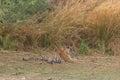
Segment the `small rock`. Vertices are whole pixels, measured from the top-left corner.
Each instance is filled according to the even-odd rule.
[[[51,78],[47,79],[50,80],[54,80]]]

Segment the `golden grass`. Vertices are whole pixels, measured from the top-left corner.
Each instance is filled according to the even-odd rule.
[[[102,35],[102,40],[104,40],[106,45],[108,45],[110,41],[113,37],[118,37],[120,28],[120,22],[119,24],[120,18],[120,6],[119,8],[120,1],[116,0],[117,1],[110,1],[104,0],[106,1],[101,0],[101,1],[92,0],[83,2],[84,1],[78,0],[73,0],[69,1],[66,1],[66,5],[65,5],[61,8],[59,8],[53,12],[52,18],[45,24],[44,25],[41,29],[44,30],[50,34],[50,40],[53,42],[51,42],[53,45],[56,44],[60,45],[65,44],[70,44],[75,48],[79,48],[80,44],[82,40],[87,40],[90,46],[93,45],[98,45],[101,37]]]
[[[113,1],[107,1],[109,2],[105,2],[98,7],[92,12],[91,13],[88,19],[88,20],[90,24],[90,26],[94,27],[94,34],[97,34],[93,36],[96,37],[99,45],[99,42],[101,45],[101,42],[105,44],[105,45],[107,48],[112,39],[117,38],[115,37],[119,37],[120,33],[119,34],[120,30],[120,22],[119,24],[120,18],[120,1],[115,2]]]
[[[27,23],[22,25],[20,24],[14,25],[17,26],[17,27],[10,31],[13,31],[11,32],[10,32],[13,38],[14,37],[16,39],[19,45],[19,47],[31,49],[31,48],[42,47],[50,47],[52,48],[56,46],[56,45],[61,46],[61,45],[70,44],[74,49],[78,49],[80,46],[82,41],[85,40],[88,44],[89,48],[90,47],[96,48],[100,42],[100,41],[104,41],[105,46],[106,45],[109,45],[110,41],[114,38],[117,37],[117,39],[120,35],[120,1],[118,0],[94,0],[67,0],[64,2],[64,0],[61,0],[59,6],[56,6],[56,9],[53,11],[52,12],[46,11],[44,15],[45,17],[45,19],[38,24],[36,26],[34,23],[30,24]],[[60,5],[63,4],[64,3],[64,5]],[[36,16],[35,20],[37,18]],[[1,33],[1,29],[0,31]]]
[[[8,24],[10,25],[5,25],[1,26],[1,34],[0,35],[3,40],[2,39],[2,42],[6,40],[3,39],[6,39],[5,36],[6,38],[9,34],[9,39],[7,40],[13,41],[11,42],[15,42],[12,44],[12,43],[10,44],[15,46],[13,47],[17,50],[31,50],[38,47],[40,42],[40,38],[42,34],[42,31],[39,29],[33,24],[11,24],[13,25]],[[6,44],[6,46],[10,46],[8,45]],[[8,42],[9,41],[5,42],[8,43]],[[0,44],[4,44],[2,43],[0,43]]]
[[[84,22],[85,17],[84,13],[85,13],[84,7],[81,1],[80,3],[80,0],[72,0],[65,3],[67,4],[63,6],[65,7],[60,8],[54,12],[54,14],[52,18],[52,19],[47,22],[47,25],[46,25],[43,26],[44,30],[49,30],[50,31],[51,39],[53,40],[50,40],[55,42],[53,43],[61,44],[66,43],[70,43],[75,42],[71,39],[78,38],[79,40],[80,36],[78,36],[78,33],[82,30],[83,24],[85,27]],[[47,26],[48,29],[46,29],[46,27],[44,26]]]

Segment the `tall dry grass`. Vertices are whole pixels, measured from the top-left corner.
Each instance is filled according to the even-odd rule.
[[[112,40],[113,39],[117,38],[118,36],[119,38],[120,32],[119,34],[120,30],[120,22],[119,24],[120,18],[120,1],[110,1],[106,2],[102,4],[98,7],[91,13],[89,17],[90,17],[89,19],[90,23],[90,27],[91,26],[95,28],[93,29],[95,33],[93,34],[97,34],[95,36],[98,42],[96,43],[100,46],[97,47],[101,48],[101,49],[104,53],[108,48],[108,46]]]
[[[42,33],[43,32],[39,29],[33,24],[25,23],[27,24],[12,24],[4,25],[0,26],[1,27],[0,32],[0,46],[1,44],[0,48],[2,49],[6,49],[19,50],[32,50],[40,46],[40,40]]]
[[[55,10],[49,11],[44,12],[43,16],[41,21],[38,23],[28,23],[22,24],[10,25],[8,26],[13,26],[13,28],[11,27],[5,29],[5,33],[3,33],[3,31],[4,30],[0,29],[0,34],[2,34],[8,33],[11,35],[12,39],[15,39],[17,46],[18,49],[28,50],[30,49],[34,49],[38,47],[39,47],[46,48],[44,47],[50,48],[54,48],[57,44],[57,46],[61,46],[67,44],[71,45],[73,48],[73,49],[77,50],[79,49],[82,42],[83,41],[87,42],[87,47],[91,47],[88,49],[94,48],[98,48],[102,51],[104,52],[109,49],[109,45],[113,39],[116,41],[115,39],[118,38],[116,39],[120,38],[120,22],[119,24],[120,18],[120,5],[119,7],[120,1],[118,0],[114,0],[116,1],[110,0],[85,0],[66,0],[65,4],[63,5],[60,4],[62,4],[64,0],[61,0],[61,3],[59,0],[60,5],[57,6],[56,6]],[[110,45],[110,48],[114,47]],[[37,16],[40,17],[43,15],[41,15]],[[10,28],[12,30],[7,30]],[[36,19],[37,15],[36,17],[33,19]]]
[[[32,50],[40,46],[40,40],[42,33],[43,32],[39,29],[33,24],[18,24],[20,25],[15,25],[14,30],[12,33],[12,37],[15,39],[18,46],[18,49],[25,50]]]
[[[120,17],[119,19],[120,13],[119,0],[114,1],[100,0],[102,1],[92,0],[87,1],[75,0],[70,0],[72,1],[67,0],[65,5],[59,8],[52,13],[52,18],[42,25],[41,29],[47,32],[47,34],[49,34],[50,43],[53,45],[58,44],[58,45],[69,44],[73,46],[75,48],[79,48],[80,45],[82,40],[86,40],[88,43],[90,47],[100,47],[103,52],[107,50],[106,49],[112,38],[117,37],[118,37],[119,33],[120,23],[119,25]]]
[[[84,28],[86,27],[85,20],[86,16],[85,12],[86,14],[86,9],[84,4],[79,0],[70,0],[72,1],[67,0],[66,4],[63,6],[65,7],[59,8],[53,12],[52,18],[48,21],[47,22],[47,23],[43,25],[42,29],[45,30],[47,31],[45,32],[49,32],[51,40],[52,42],[53,40],[52,44],[63,44],[67,43],[65,44],[70,44],[75,45],[75,43],[73,43],[81,39],[80,35],[78,35],[80,31],[81,32],[83,30],[83,26]]]

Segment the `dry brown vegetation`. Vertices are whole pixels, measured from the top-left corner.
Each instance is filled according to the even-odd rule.
[[[37,13],[32,16],[28,21],[18,23],[10,24],[4,24],[0,23],[0,80],[42,80],[97,80],[120,80],[120,43],[120,0],[55,0],[57,1],[52,3],[54,7],[53,9],[49,8],[41,14]],[[80,64],[73,64],[65,62],[64,61],[60,64],[56,63],[50,64],[40,59],[44,58],[50,60],[54,57],[59,56],[58,52],[60,52],[59,49],[64,50],[63,46],[67,44],[70,45],[72,49],[72,53],[71,55],[73,59],[74,57],[80,61]],[[28,50],[30,52],[24,52]],[[113,54],[115,56],[109,56]]]
[[[116,43],[116,38],[119,42],[120,34],[120,22],[119,24],[120,18],[120,1],[118,0],[98,0],[82,0],[84,1],[78,0],[66,0],[65,4],[64,1],[65,0],[61,0],[61,2],[59,0],[59,3],[57,1],[57,5],[55,9],[56,10],[50,11],[46,11],[44,15],[44,20],[42,17],[42,21],[39,23],[27,23],[11,25],[7,25],[10,28],[2,28],[6,26],[6,25],[2,25],[1,26],[0,32],[1,36],[0,43],[3,44],[4,42],[5,41],[1,38],[5,37],[5,35],[9,35],[10,39],[15,42],[14,45],[16,49],[24,50],[35,49],[39,47],[44,48],[51,48],[53,49],[56,45],[59,46],[67,44],[70,44],[73,48],[73,49],[78,51],[79,48],[80,50],[80,46],[83,40],[84,41],[88,44],[89,49],[96,48],[100,50],[104,53],[111,50],[114,52],[111,54],[118,54],[120,51],[118,50],[120,50],[118,45],[112,45],[111,41],[115,41]],[[9,47],[5,47],[5,49],[9,49]],[[61,3],[64,4],[64,7],[63,5],[61,6]],[[38,16],[39,17],[39,15],[36,15],[36,17]],[[116,48],[118,49],[116,52]],[[7,46],[6,42],[5,45]],[[39,18],[35,18],[36,19],[38,19]],[[84,44],[85,46],[87,45],[85,44]],[[38,20],[33,20],[36,21]]]
[[[38,60],[34,60],[34,59],[42,57],[38,54],[33,53],[29,52],[13,51],[0,51],[0,79],[3,80],[50,80],[48,79],[57,80],[119,80],[120,78],[120,60],[119,56],[103,56],[99,55],[89,56],[77,56],[80,60],[80,64],[73,64],[65,62],[64,64],[64,62],[60,64],[54,63],[56,64],[48,64],[44,62],[42,64],[42,62]],[[32,60],[24,61],[22,59],[23,57],[28,58],[33,58]],[[44,52],[45,51],[41,52],[44,53]],[[47,53],[46,55],[48,56]]]

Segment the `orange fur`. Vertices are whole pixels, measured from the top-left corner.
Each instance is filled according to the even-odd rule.
[[[59,56],[64,60],[67,62],[72,63],[78,63],[80,62],[75,59],[70,58],[70,57],[67,53],[66,54],[67,50],[65,47],[63,50],[60,50]]]

